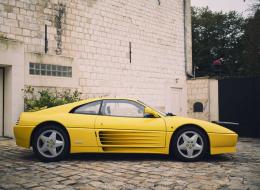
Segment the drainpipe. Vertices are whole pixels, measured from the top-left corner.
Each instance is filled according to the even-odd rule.
[[[188,55],[187,48],[188,50],[187,44],[187,40],[189,40],[191,39],[188,39],[187,34],[189,29],[187,29],[187,25],[189,21],[187,18],[188,11],[190,8],[190,3],[187,2],[188,1],[190,2],[190,0],[183,0],[183,14],[184,36],[184,56],[185,66],[185,70],[186,76],[191,77],[193,77],[193,74],[188,71]]]
[[[185,73],[187,73],[187,50],[186,46],[187,48],[186,41],[187,38],[186,33],[186,0],[183,0],[183,15],[184,31],[184,53],[185,69]]]

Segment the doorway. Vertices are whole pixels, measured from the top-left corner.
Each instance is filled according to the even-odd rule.
[[[166,112],[169,112],[179,116],[182,115],[182,89],[180,88],[170,88],[170,91],[168,96],[168,100],[166,106]]]
[[[6,39],[2,39],[0,42],[0,102],[0,136],[12,137],[14,136],[13,131],[13,127],[18,119],[20,114],[24,108],[24,101],[22,89],[23,89],[25,84],[24,77],[26,67],[25,63],[25,59],[24,44],[20,42],[12,40]]]

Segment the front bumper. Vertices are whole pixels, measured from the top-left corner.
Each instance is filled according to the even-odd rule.
[[[15,126],[14,127],[14,134],[16,142],[17,145],[22,147],[29,148],[30,146],[30,140],[32,132],[34,128],[34,126],[21,126],[17,125]]]
[[[236,151],[236,146],[238,139],[238,135],[235,133],[208,133],[209,138],[210,142],[210,154],[212,155],[216,154],[231,153],[235,153]]]

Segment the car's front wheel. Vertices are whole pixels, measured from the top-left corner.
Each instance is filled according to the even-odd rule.
[[[46,161],[57,161],[63,159],[68,154],[69,150],[69,140],[68,136],[64,130],[56,126],[45,126],[36,131],[34,135],[32,143],[33,149],[35,153],[41,160]]]
[[[207,155],[208,151],[208,142],[207,137],[203,131],[194,127],[187,127],[180,130],[174,135],[173,140],[172,149],[173,157],[183,161],[196,161],[201,159]]]

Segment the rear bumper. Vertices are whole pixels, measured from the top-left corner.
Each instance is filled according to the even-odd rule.
[[[236,146],[238,139],[238,135],[235,133],[208,133],[209,138],[210,142],[210,154],[212,155],[216,154],[231,153],[235,153],[236,151]]]
[[[29,148],[30,146],[30,140],[31,136],[34,126],[20,126],[16,125],[14,128],[14,134],[16,142],[17,145],[22,147]]]

